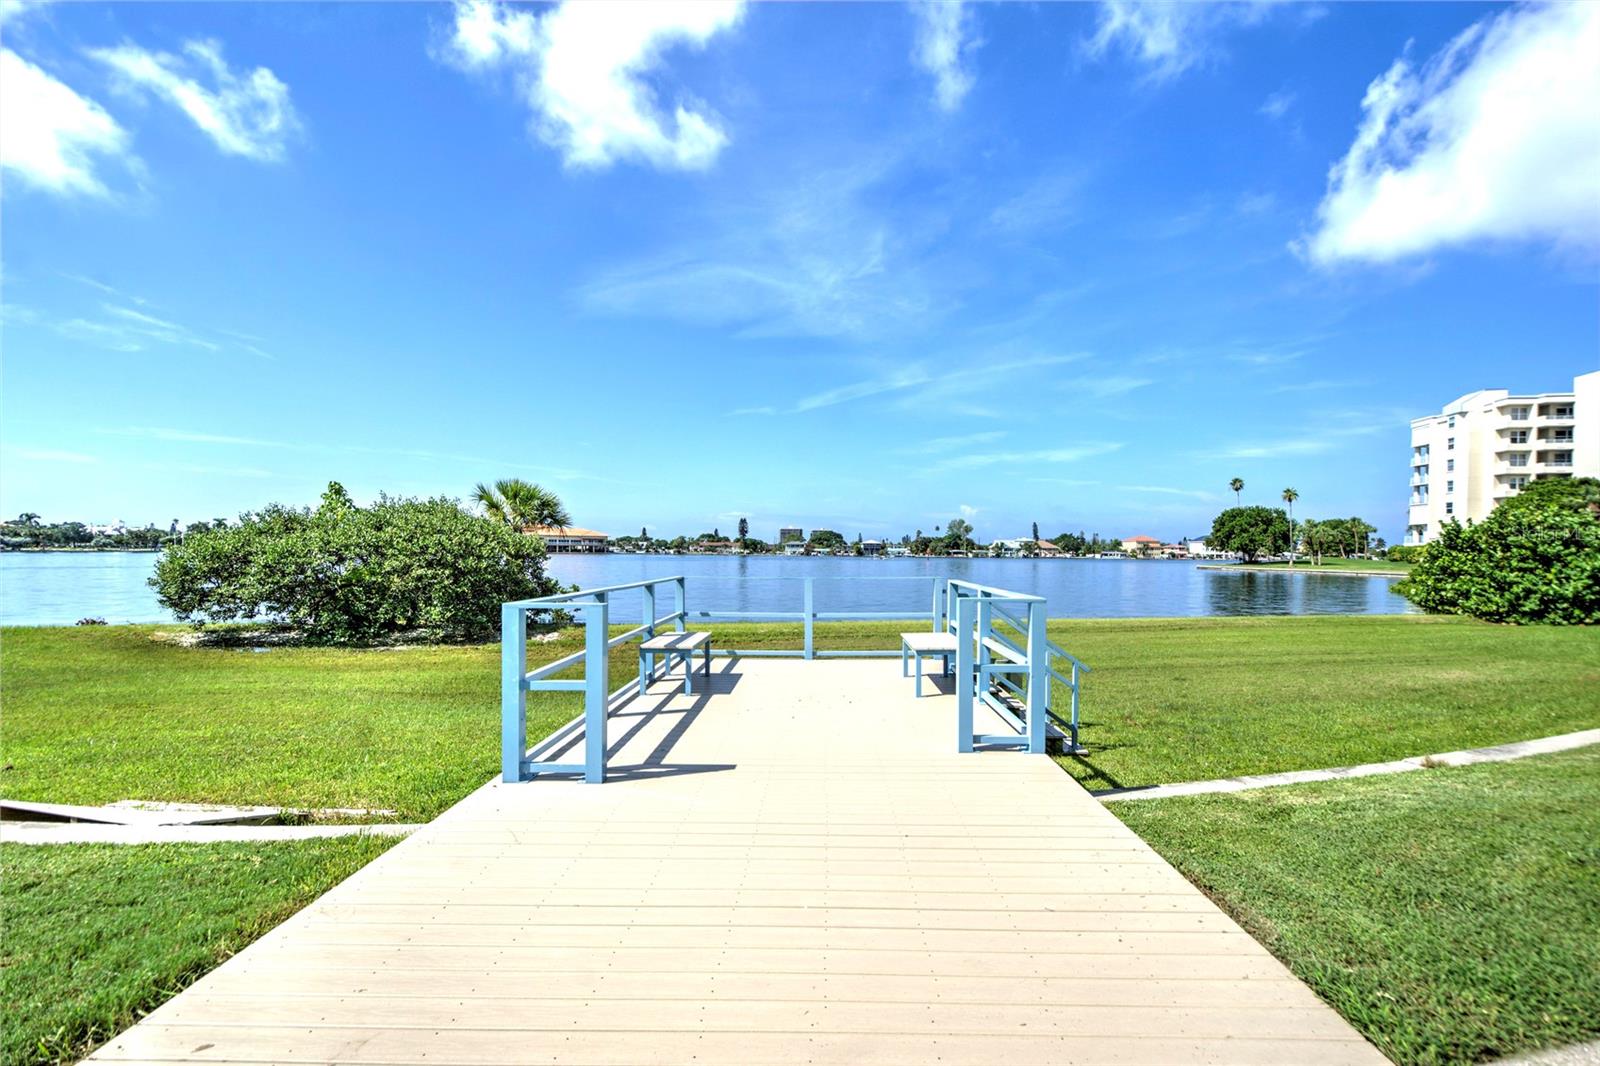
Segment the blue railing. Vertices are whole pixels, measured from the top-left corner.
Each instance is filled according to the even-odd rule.
[[[928,576],[871,576],[847,580],[928,582],[928,611],[817,611],[814,578],[784,579],[802,581],[801,611],[688,611],[685,577],[679,575],[502,604],[502,779],[511,783],[543,774],[582,774],[587,782],[605,781],[609,710],[613,700],[633,688],[642,692],[658,674],[655,655],[643,654],[638,673],[613,691],[610,682],[609,649],[635,640],[646,641],[664,629],[685,632],[688,621],[799,621],[804,631],[801,648],[715,649],[713,656],[822,658],[899,657],[899,650],[818,650],[815,645],[815,623],[836,620],[927,620],[934,631],[969,635],[956,641],[957,676],[970,682],[958,685],[959,751],[973,751],[975,745],[1021,745],[1031,752],[1045,752],[1047,737],[1061,737],[1078,751],[1079,675],[1090,668],[1045,638],[1044,598],[962,581]],[[529,616],[567,611],[579,615],[584,631],[584,649],[528,671],[527,638]],[[530,751],[527,744],[527,695],[529,691],[583,692],[583,712]],[[641,598],[640,624],[614,636],[610,634],[616,595],[636,590]],[[984,703],[1017,731],[1015,735],[977,735],[972,731],[975,699]],[[1070,689],[1070,718],[1053,716],[1049,704],[1052,678]],[[544,756],[568,746],[579,731],[583,734],[583,762],[545,762]],[[671,597],[671,612],[656,615],[662,590]],[[553,676],[581,664],[585,671],[580,679]],[[1070,662],[1070,672],[1064,675],[1052,665],[1056,657]]]

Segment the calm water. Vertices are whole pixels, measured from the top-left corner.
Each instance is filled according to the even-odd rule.
[[[1140,617],[1273,614],[1409,614],[1410,604],[1392,591],[1393,579],[1318,574],[1204,570],[1189,562],[1115,560],[887,559],[708,556],[558,555],[550,557],[550,571],[562,581],[592,587],[681,574],[686,576],[690,610],[801,611],[804,576],[815,577],[815,608],[820,611],[927,611],[933,577],[958,578],[1046,596],[1051,617]],[[104,617],[109,623],[170,620],[145,582],[158,558],[154,553],[0,553],[0,624],[68,625],[84,617]],[[615,600],[619,620],[631,620],[640,613],[637,596]],[[924,580],[862,580],[889,576]]]

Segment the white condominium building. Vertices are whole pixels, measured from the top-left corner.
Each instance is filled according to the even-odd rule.
[[[1441,526],[1450,520],[1481,522],[1500,501],[1517,493],[1531,480],[1544,477],[1600,476],[1600,375],[1599,371],[1575,377],[1573,392],[1515,396],[1504,390],[1479,390],[1447,404],[1440,413],[1411,421],[1410,501],[1406,544],[1422,544],[1437,538]]]

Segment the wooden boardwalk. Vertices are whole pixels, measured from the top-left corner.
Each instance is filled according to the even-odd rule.
[[[485,787],[101,1049],[93,1061],[347,1063],[1003,1063],[1384,1063],[1352,1028],[1047,758],[1000,752],[956,755],[954,700],[945,694],[916,700],[896,661],[717,660],[713,681],[690,699],[664,681],[613,717],[614,781],[602,786],[552,780]]]

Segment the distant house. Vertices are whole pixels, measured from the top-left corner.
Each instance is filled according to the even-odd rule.
[[[1190,558],[1216,558],[1225,557],[1230,553],[1210,549],[1204,539],[1189,539],[1183,543]]]
[[[786,544],[792,541],[805,541],[804,530],[796,527],[784,527],[779,529],[778,538],[778,544]]]
[[[1039,555],[1045,557],[1058,556],[1062,554],[1061,549],[1055,543],[1045,540],[1037,540],[1035,546]]]
[[[901,545],[888,545],[885,550],[885,555],[889,557],[905,557],[911,555],[911,548]]]
[[[885,551],[885,544],[880,540],[864,540],[860,542],[861,555],[866,556],[876,556],[883,555]]]
[[[736,546],[736,542],[725,540],[703,540],[694,542],[690,546],[690,551],[696,553],[708,553],[723,554],[732,552]]]
[[[1132,537],[1124,538],[1121,542],[1122,550],[1131,555],[1146,551],[1155,552],[1161,549],[1162,543],[1158,538],[1142,535],[1137,535]]]
[[[806,550],[806,543],[803,541],[788,541],[783,544],[783,552],[785,555],[796,556],[803,555]]]
[[[609,549],[609,538],[607,534],[587,529],[576,527],[528,526],[521,531],[525,534],[539,536],[545,543],[547,551],[554,553],[606,553]]]

